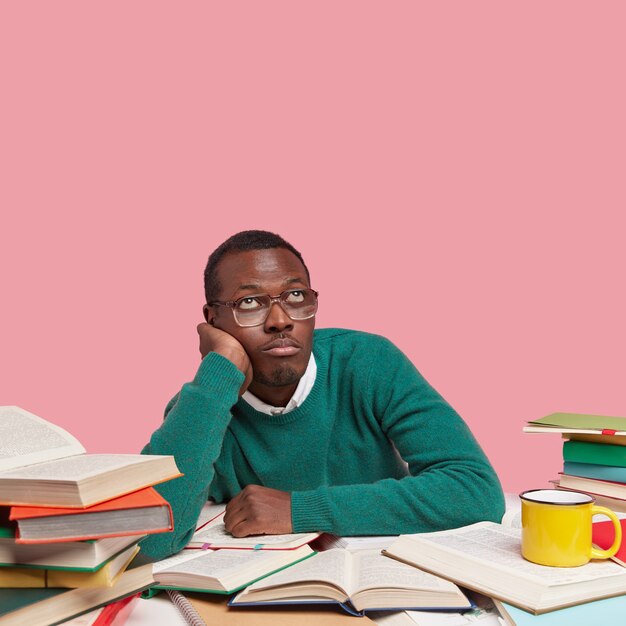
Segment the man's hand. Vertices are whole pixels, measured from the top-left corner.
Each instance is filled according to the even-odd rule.
[[[242,345],[232,336],[226,332],[217,328],[210,324],[206,323],[202,323],[197,326],[200,343],[199,347],[202,359],[210,352],[215,352],[222,355],[229,360],[245,375],[245,379],[239,391],[239,396],[244,393],[252,381],[253,372],[250,360]]]
[[[225,528],[235,537],[242,537],[258,534],[285,534],[292,533],[291,510],[291,493],[256,485],[248,485],[227,504],[224,519]]]

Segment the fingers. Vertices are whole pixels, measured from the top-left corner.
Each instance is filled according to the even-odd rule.
[[[197,325],[197,330],[199,337],[199,348],[202,358],[211,352],[220,354],[232,362],[245,376],[244,385],[244,391],[250,383],[252,379],[252,369],[249,357],[242,345],[236,338],[224,331],[216,328],[208,323],[204,322]]]
[[[236,496],[227,505],[224,519],[225,529],[236,537],[242,537],[257,534],[283,534],[292,532],[291,515],[291,497],[290,493],[255,485],[248,485]]]

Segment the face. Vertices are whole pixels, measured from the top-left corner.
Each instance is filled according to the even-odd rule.
[[[289,400],[307,367],[312,347],[312,340],[315,318],[304,320],[292,320],[278,303],[273,303],[265,323],[252,327],[240,327],[235,321],[232,309],[222,306],[205,307],[205,316],[215,327],[227,332],[239,341],[250,358],[254,375],[249,391],[266,401],[276,398],[283,402],[285,397]],[[217,300],[230,301],[250,295],[266,294],[277,296],[285,290],[310,287],[304,266],[294,254],[284,247],[227,254],[217,265],[217,277],[222,289]]]

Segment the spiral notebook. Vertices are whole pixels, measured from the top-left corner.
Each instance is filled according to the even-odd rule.
[[[184,619],[186,623],[192,626],[206,626],[206,623],[190,602],[181,592],[174,590],[167,590],[166,592],[172,602],[176,607]]]

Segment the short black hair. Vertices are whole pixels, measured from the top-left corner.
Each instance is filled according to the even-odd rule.
[[[220,261],[226,254],[246,251],[279,248],[287,249],[297,257],[303,265],[310,284],[310,275],[307,267],[300,252],[278,234],[261,230],[247,230],[234,234],[216,248],[209,257],[204,272],[204,283],[205,295],[207,304],[217,299],[221,286],[217,278],[217,267]]]

